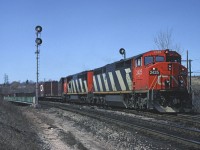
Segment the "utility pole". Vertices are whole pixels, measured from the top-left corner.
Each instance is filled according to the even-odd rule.
[[[191,88],[192,84],[191,81],[192,83],[191,78],[192,74],[191,65],[191,61],[193,61],[189,59],[189,77],[190,75],[189,81],[190,85],[189,83],[189,92],[191,95],[192,91],[192,86]]]
[[[9,82],[8,79],[8,75],[6,74],[4,74],[4,83],[6,86]]]
[[[190,91],[189,88],[190,90],[189,79],[189,73],[188,71],[187,78],[187,87],[188,91]],[[187,61],[186,59],[187,65],[187,70],[189,71],[188,56],[188,49],[187,51]]]
[[[36,93],[35,100],[34,104],[33,104],[35,108],[38,107],[38,101],[39,93],[38,89],[40,88],[38,88],[39,74],[39,62],[38,64],[39,58],[39,54],[40,52],[39,47],[42,43],[42,39],[40,38],[39,37],[40,33],[41,35],[42,28],[41,26],[37,26],[35,27],[36,33],[36,41],[35,39],[36,45],[36,53],[35,51],[36,57]]]
[[[187,53],[187,57],[186,60],[185,60],[181,60],[185,62],[186,61],[186,65],[188,66],[186,66],[188,71],[187,78],[187,89],[190,94],[192,93],[192,85],[191,81],[192,71],[191,66],[192,68],[192,63],[191,65],[192,60],[190,59],[189,58],[188,49],[186,55]]]

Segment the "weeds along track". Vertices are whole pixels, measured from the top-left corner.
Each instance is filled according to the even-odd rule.
[[[162,122],[150,119],[146,118],[139,118],[122,114],[109,112],[105,110],[96,109],[93,107],[87,108],[89,107],[82,107],[75,105],[64,104],[49,102],[41,102],[41,105],[43,105],[51,107],[55,107],[63,110],[72,112],[80,114],[84,116],[87,116],[95,119],[113,124],[126,129],[129,130],[136,130],[145,135],[150,135],[156,138],[162,138],[163,140],[167,140],[172,142],[174,143],[178,143],[183,145],[190,149],[200,149],[200,130],[196,130],[191,128],[185,128],[181,126],[162,121]]]

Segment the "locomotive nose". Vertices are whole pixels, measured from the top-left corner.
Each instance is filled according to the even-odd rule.
[[[171,66],[171,70],[168,71],[170,71],[171,81],[171,88],[182,88],[186,87],[187,73],[186,68],[178,63],[173,63],[169,65]]]
[[[179,63],[173,62],[167,63],[169,62],[163,62],[162,64],[156,65],[152,68],[151,68],[149,72],[150,76],[150,85],[152,84],[153,86],[153,83],[156,79],[153,77],[157,77],[157,85],[151,87],[163,90],[167,90],[178,89],[187,87],[187,69],[180,64]]]

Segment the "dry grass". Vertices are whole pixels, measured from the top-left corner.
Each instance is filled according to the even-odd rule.
[[[197,77],[192,77],[192,90],[193,88],[194,93],[196,96],[200,96],[200,77],[199,76]]]
[[[194,109],[195,111],[200,113],[200,76],[196,76],[198,77],[192,77],[192,90],[194,94],[193,101]]]
[[[0,100],[0,149],[3,150],[9,150],[18,149],[22,150],[33,149],[40,149],[39,144],[39,139],[36,133],[31,129],[31,125],[30,123],[25,117],[22,113],[20,107],[18,107],[14,105],[4,101],[3,102],[1,98]]]

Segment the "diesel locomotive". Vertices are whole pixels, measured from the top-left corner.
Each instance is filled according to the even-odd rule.
[[[187,77],[188,73],[187,68],[181,65],[181,55],[175,51],[167,50],[152,50],[133,57],[125,59],[91,70],[84,71],[61,79],[60,84],[63,90],[63,98],[67,101],[71,101],[83,103],[102,104],[102,105],[117,106],[129,108],[145,110],[154,109],[158,110],[160,112],[176,112],[190,110],[192,105],[191,97],[187,89]]]
[[[81,72],[76,74],[70,75],[66,77],[62,77],[59,82],[55,81],[51,81],[40,84],[40,100],[44,99],[48,100],[65,101],[94,104],[123,107],[132,109],[147,110],[156,110],[160,112],[171,112],[190,111],[192,107],[192,99],[187,87],[188,71],[181,63],[181,55],[175,51],[167,50],[152,50],[133,57],[114,62],[98,68]]]

